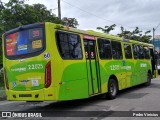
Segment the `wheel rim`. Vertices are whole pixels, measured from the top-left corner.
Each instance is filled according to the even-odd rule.
[[[116,93],[116,85],[112,82],[110,85],[110,93],[113,95],[117,94]]]

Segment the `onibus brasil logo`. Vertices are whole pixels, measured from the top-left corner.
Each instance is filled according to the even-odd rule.
[[[42,117],[41,113],[36,113],[26,112],[28,113],[22,112],[24,113],[16,112],[2,112],[2,117]]]

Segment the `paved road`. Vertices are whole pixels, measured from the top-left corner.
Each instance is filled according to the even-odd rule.
[[[54,117],[54,118],[55,119],[61,119],[74,120],[76,119],[71,117],[71,116],[77,114],[73,111],[83,111],[81,114],[84,116],[89,116],[84,118],[80,117],[77,117],[76,120],[80,120],[86,119],[91,120],[101,120],[99,119],[106,120],[120,120],[118,119],[125,120],[133,120],[131,119],[138,120],[136,119],[145,120],[149,120],[153,119],[158,120],[160,119],[160,112],[158,113],[159,117],[123,117],[125,118],[119,117],[109,117],[110,115],[113,116],[118,114],[123,116],[123,115],[127,114],[126,112],[122,112],[118,113],[113,111],[131,111],[132,115],[134,111],[155,111],[156,115],[156,111],[160,111],[160,76],[159,78],[152,80],[152,84],[151,85],[147,87],[142,85],[128,89],[121,91],[115,100],[106,100],[102,98],[98,97],[93,97],[88,99],[59,102],[51,102],[33,103],[19,102],[1,101],[0,104],[0,111],[16,111],[20,112],[27,111],[46,111],[50,114],[56,114],[56,111],[61,111],[62,113],[61,114],[57,113],[61,116],[68,114],[63,111],[71,111],[69,116],[60,118],[61,117]],[[110,111],[108,118],[107,116],[102,114],[104,112],[105,114],[105,111]],[[95,113],[92,114],[86,111],[97,111],[95,115],[91,116]],[[45,120],[46,119],[54,119],[49,117],[45,117]],[[0,118],[1,119],[14,119],[12,118]],[[23,118],[26,119],[32,120],[34,118]],[[44,119],[44,118],[37,118],[38,119]],[[141,113],[144,114],[144,112]]]

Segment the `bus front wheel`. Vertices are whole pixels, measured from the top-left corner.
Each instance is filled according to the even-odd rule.
[[[118,85],[116,80],[112,79],[110,79],[108,83],[108,92],[106,97],[111,100],[116,98],[118,91]]]

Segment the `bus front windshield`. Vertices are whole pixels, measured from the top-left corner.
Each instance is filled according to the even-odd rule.
[[[5,38],[5,53],[7,57],[13,57],[17,56],[17,57],[22,55],[26,55],[40,51],[44,48],[44,40],[43,29],[41,28],[33,28],[31,29],[27,29],[14,32],[11,33],[6,35]]]

